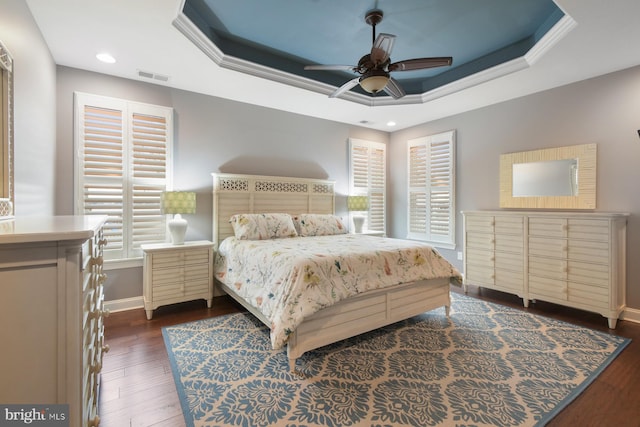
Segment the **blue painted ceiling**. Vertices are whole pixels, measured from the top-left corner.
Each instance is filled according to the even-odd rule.
[[[356,65],[361,56],[370,52],[372,41],[372,27],[364,21],[366,11],[376,8],[383,10],[384,18],[376,28],[376,35],[382,32],[396,35],[390,62],[424,57],[453,56],[453,66],[424,70],[393,72],[392,76],[397,80],[408,94],[420,94],[491,67],[524,55],[564,14],[552,0],[276,0],[186,0],[183,12],[224,54],[293,74],[323,82],[338,87],[357,76],[353,73],[341,71],[305,71],[303,66],[311,64]],[[356,86],[355,91],[367,94]]]

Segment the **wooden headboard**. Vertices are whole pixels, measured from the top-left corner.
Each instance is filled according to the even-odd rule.
[[[233,235],[233,230],[229,220],[232,215],[243,213],[288,213],[292,215],[304,213],[335,214],[335,202],[334,181],[317,179],[264,176],[236,174],[212,173],[213,181],[213,241],[217,247],[222,240]]]

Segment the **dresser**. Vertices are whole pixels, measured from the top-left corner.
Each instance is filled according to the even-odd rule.
[[[73,427],[95,426],[99,425],[98,396],[103,355],[109,348],[104,342],[104,317],[109,314],[104,308],[103,285],[106,277],[103,271],[103,248],[106,243],[101,229],[107,217],[97,216],[59,216],[55,217],[31,217],[0,221],[0,338],[2,349],[0,356],[0,401],[4,404],[69,404],[69,425]]]
[[[585,213],[514,211],[467,211],[462,213],[464,218],[464,287],[471,284],[516,294],[522,298],[525,306],[532,300],[541,300],[598,313],[608,318],[609,328],[615,328],[618,317],[626,306],[626,222],[628,214],[620,213]]]
[[[191,241],[178,245],[167,243],[140,245],[144,255],[143,268],[143,293],[144,303],[147,319],[152,319],[153,311],[160,306],[170,304],[198,299],[206,299],[208,308],[212,306],[213,290],[213,264],[214,256],[213,243],[209,241]]]

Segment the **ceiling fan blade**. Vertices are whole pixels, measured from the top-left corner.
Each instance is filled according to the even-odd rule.
[[[394,78],[389,78],[388,82],[383,90],[390,95],[395,99],[397,99],[401,98],[406,95],[405,91],[403,89],[399,84]]]
[[[383,63],[389,59],[395,40],[395,35],[384,33],[380,33],[375,40],[371,50],[371,54],[370,55],[372,62],[376,65]]]
[[[423,69],[439,67],[444,66],[450,66],[452,63],[452,57],[434,57],[430,58],[421,58],[405,60],[396,62],[389,65],[388,70],[391,71],[406,71]]]
[[[353,79],[344,84],[331,94],[328,97],[333,98],[337,97],[343,93],[358,85],[360,77],[357,77]]]
[[[350,65],[308,65],[303,68],[306,70],[338,70],[353,71],[357,67]]]

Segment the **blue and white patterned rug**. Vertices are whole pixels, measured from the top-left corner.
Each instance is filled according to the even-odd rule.
[[[296,362],[300,375],[289,373],[286,351],[271,351],[268,329],[250,314],[239,313],[163,328],[163,334],[187,426],[436,426],[540,426],[545,424],[584,390],[626,346],[630,340],[452,293],[452,307],[449,319],[441,308],[384,328],[307,353]]]

